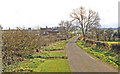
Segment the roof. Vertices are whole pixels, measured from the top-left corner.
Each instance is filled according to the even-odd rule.
[[[59,31],[47,31],[50,33],[59,33]]]

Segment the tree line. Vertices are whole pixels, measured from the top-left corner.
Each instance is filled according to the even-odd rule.
[[[67,37],[68,37],[70,31],[72,31],[76,29],[77,28],[79,28],[81,32],[82,37],[83,35],[83,40],[86,40],[86,38],[93,39],[98,41],[102,40],[100,41],[114,41],[116,40],[117,42],[118,38],[118,31],[114,32],[115,31],[111,29],[105,30],[103,30],[99,27],[101,27],[99,13],[94,11],[90,9],[88,10],[84,8],[86,7],[79,7],[81,8],[73,9],[74,10],[70,13],[71,21],[64,21],[62,20],[59,24],[60,27],[62,27]]]

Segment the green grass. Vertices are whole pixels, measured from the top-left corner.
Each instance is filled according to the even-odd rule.
[[[51,51],[52,50],[61,50],[65,49],[65,47],[66,43],[70,41],[72,39],[76,37],[75,35],[74,37],[70,38],[70,39],[57,42],[53,45],[51,46],[44,47],[43,50]]]
[[[57,42],[53,45],[52,46],[44,47],[43,50],[48,50],[46,51],[54,50],[58,50],[65,49],[66,40],[65,42],[65,40],[63,41]]]
[[[120,42],[120,41],[103,41],[106,42]]]
[[[51,52],[45,51],[47,52],[44,52],[38,55],[32,56],[28,56],[27,58],[31,59],[36,58],[40,58],[53,57],[62,57],[66,56],[66,54],[62,52]]]
[[[119,44],[120,42],[120,41],[99,41],[101,42],[108,43],[109,46],[111,46],[111,44]]]
[[[61,52],[45,52],[39,56],[43,57],[61,57],[66,56],[66,54]],[[38,56],[40,55],[36,55]]]
[[[61,52],[45,52],[42,54],[29,57],[30,58],[25,61],[21,62],[20,62],[16,65],[11,65],[7,67],[4,68],[6,68],[5,71],[6,72],[10,72],[14,71],[19,72],[70,72],[69,64],[68,63],[67,59],[42,59],[39,57],[44,57],[42,58],[49,57],[61,57],[66,56],[66,54]]]
[[[41,64],[45,62],[45,59],[35,58],[33,59],[31,59],[20,62],[16,65],[11,65],[7,67],[5,67],[5,72],[14,72],[12,71],[19,72],[33,72],[35,68],[36,68]]]
[[[48,60],[37,58],[33,58],[35,59],[30,59],[30,61],[25,61],[20,63],[16,66],[10,66],[7,68],[6,66],[7,69],[4,71],[9,72],[14,72],[12,71],[19,72],[70,72],[70,70],[69,65],[67,59],[46,59]]]
[[[119,44],[120,42],[107,42],[110,47],[111,45],[112,44]]]
[[[100,41],[98,42],[102,42],[110,44],[116,44],[120,43],[120,41]]]
[[[83,31],[74,31],[69,33],[73,34],[76,33],[81,33]]]
[[[89,53],[103,61],[110,64],[111,65],[117,68],[118,68],[118,65],[120,65],[120,62],[118,60],[118,54],[117,54],[113,51],[109,51],[108,49],[108,51],[97,49],[95,49],[86,45],[86,44],[81,41],[77,41],[76,44],[81,48],[88,53]]]
[[[39,67],[34,70],[37,72],[70,72],[70,70],[68,62],[66,59],[56,59],[54,60],[50,59],[52,60],[46,60],[42,65],[41,63]]]

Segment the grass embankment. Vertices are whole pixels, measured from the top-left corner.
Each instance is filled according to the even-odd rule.
[[[66,43],[70,41],[71,40],[77,36],[75,36],[71,38],[70,39],[57,42],[51,46],[45,47],[42,49],[47,51],[60,50],[64,50],[65,48]]]
[[[45,47],[42,49],[48,51],[57,50],[63,50],[65,48],[66,40],[62,41],[60,41],[55,43],[54,45],[46,47]]]
[[[38,55],[34,56],[33,57],[35,58],[30,58],[25,61],[21,62],[20,62],[15,66],[12,65],[8,67],[6,67],[6,72],[12,72],[10,71],[21,72],[70,72],[69,64],[68,63],[67,59],[43,59],[39,58],[38,59],[39,55],[37,56]],[[44,54],[40,55],[40,56],[44,57],[48,57],[49,54],[51,58],[52,57],[55,57],[66,56],[65,53],[54,52],[50,53],[50,51],[47,55],[48,56],[42,55]],[[60,54],[57,54],[58,53]]]
[[[12,71],[19,72],[70,72],[70,68],[68,62],[68,60],[67,59],[57,58],[59,59],[54,58],[50,59],[44,59],[42,58],[57,57],[66,57],[66,53],[64,52],[49,52],[52,50],[60,50],[65,49],[65,46],[68,41],[74,38],[73,36],[73,38],[66,40],[57,42],[53,45],[48,47],[46,47],[42,50],[50,50],[48,51],[44,51],[43,53],[37,54],[33,56],[28,56],[25,61],[20,62],[15,65],[10,65],[4,68],[4,71],[7,72],[14,72]]]
[[[40,55],[36,55],[35,57],[61,57],[66,56],[66,54],[62,52],[44,52],[44,53]]]
[[[119,66],[120,64],[118,60],[118,53],[117,55],[114,51],[106,50],[108,51],[97,49],[95,49],[86,45],[87,44],[83,43],[83,41],[77,41],[76,44],[81,48],[88,53],[89,53],[98,58],[104,62],[108,63],[116,68],[118,68],[118,64]]]

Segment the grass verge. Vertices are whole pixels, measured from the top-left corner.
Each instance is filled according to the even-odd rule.
[[[83,41],[77,41],[76,43],[78,47],[82,48],[82,49],[88,53],[89,53],[98,58],[104,62],[105,62],[115,67],[116,68],[118,68],[118,65],[120,65],[120,62],[118,60],[118,54],[117,54],[113,51],[106,50],[108,51],[103,50],[95,49],[86,45],[87,44],[83,43]]]
[[[65,53],[61,52],[51,52],[45,51],[47,52],[44,52],[38,55],[33,56],[29,56],[26,58],[32,59],[36,58],[40,58],[53,57],[65,57],[67,55]]]
[[[66,43],[70,41],[71,40],[77,36],[75,36],[71,38],[70,39],[57,42],[51,46],[44,47],[43,50],[50,51],[57,50],[61,50],[65,49],[65,47]]]

